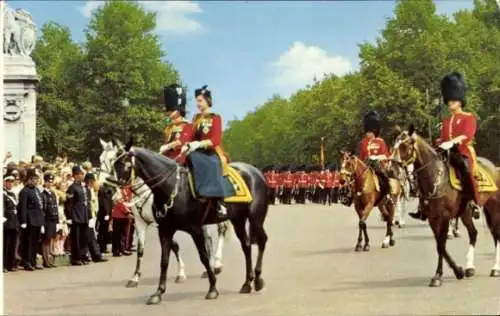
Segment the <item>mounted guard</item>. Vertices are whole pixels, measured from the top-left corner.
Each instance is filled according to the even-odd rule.
[[[161,146],[159,152],[167,157],[171,159],[178,159],[179,163],[184,163],[185,158],[181,155],[181,148],[193,138],[193,125],[189,121],[185,119],[186,111],[186,94],[184,89],[178,84],[173,84],[164,88],[164,104],[166,111],[166,127],[164,131],[165,139],[164,145]]]
[[[452,167],[458,172],[460,181],[464,189],[466,197],[469,201],[468,208],[474,218],[478,219],[480,216],[479,206],[480,196],[477,183],[474,174],[477,162],[475,149],[472,144],[476,131],[476,117],[471,113],[462,111],[466,104],[466,93],[467,87],[462,75],[457,72],[452,72],[444,77],[441,82],[441,93],[445,104],[447,105],[451,115],[443,120],[441,127],[440,137],[436,142],[440,149],[445,150],[450,150],[449,161]],[[418,212],[409,214],[411,217],[424,220],[426,219],[419,208]]]
[[[364,130],[365,136],[360,143],[360,148],[359,159],[366,162],[368,166],[369,166],[373,169],[380,181],[380,199],[386,197],[391,201],[389,178],[386,172],[384,165],[390,154],[387,146],[384,140],[380,136],[380,115],[375,111],[370,111],[365,114],[363,122],[364,124]]]
[[[203,199],[208,200],[207,210],[217,210],[219,218],[225,218],[227,214],[226,207],[222,203],[250,203],[252,199],[251,193],[238,171],[229,166],[229,158],[222,148],[222,117],[218,114],[211,112],[212,104],[212,94],[206,85],[201,88],[195,90],[195,96],[199,112],[193,117],[193,133],[189,143],[182,147],[181,153],[187,156],[192,176],[193,193]]]

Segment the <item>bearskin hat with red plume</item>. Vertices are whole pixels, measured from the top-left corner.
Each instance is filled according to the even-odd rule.
[[[441,81],[441,93],[445,104],[449,101],[461,101],[463,108],[466,103],[466,93],[467,87],[462,75],[457,72],[453,72],[446,75]]]
[[[164,104],[166,111],[173,111],[177,110],[181,112],[185,112],[186,102],[186,94],[185,89],[181,86],[177,84],[172,84],[164,88]]]
[[[373,132],[377,138],[379,136],[381,127],[380,128],[381,122],[380,116],[376,111],[372,110],[365,114],[363,121],[364,127],[364,133]]]

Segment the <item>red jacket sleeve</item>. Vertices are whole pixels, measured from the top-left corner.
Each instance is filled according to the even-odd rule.
[[[460,135],[457,136],[463,135],[467,137],[468,138],[461,143],[465,144],[469,142],[474,138],[476,131],[476,120],[475,116],[471,115],[467,115],[463,125],[463,129],[460,134]]]
[[[379,141],[380,148],[380,152],[381,156],[382,154],[386,156],[388,158],[390,155],[388,148],[384,140],[380,138]]]
[[[181,143],[181,146],[185,144],[186,143],[191,141],[193,137],[193,124],[189,123],[186,123],[183,127],[183,131],[182,131],[180,139]]]
[[[365,145],[365,141],[363,139],[360,143],[360,152],[359,159],[363,161],[367,159],[368,157],[367,149]]]
[[[210,136],[210,139],[213,145],[213,147],[217,147],[221,144],[222,134],[222,120],[220,115],[214,115],[212,120],[212,124]]]

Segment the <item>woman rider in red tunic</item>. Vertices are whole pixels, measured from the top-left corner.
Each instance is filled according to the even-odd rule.
[[[185,119],[186,111],[186,96],[185,91],[181,86],[174,84],[164,88],[164,99],[167,118],[166,116],[167,125],[164,131],[165,139],[164,145],[161,146],[159,152],[167,157],[171,159],[178,159],[178,163],[184,163],[184,157],[180,155],[182,146],[191,140],[193,131],[191,123]]]
[[[209,200],[218,211],[220,216],[226,216],[226,208],[220,203],[223,198],[234,196],[235,192],[233,187],[227,178],[223,176],[224,168],[228,162],[227,156],[221,148],[222,134],[222,120],[221,115],[211,112],[212,104],[212,96],[206,85],[201,88],[195,90],[195,94],[197,105],[199,112],[193,117],[193,134],[190,142],[182,147],[182,152],[188,156],[188,163],[192,171],[196,193],[201,197]]]

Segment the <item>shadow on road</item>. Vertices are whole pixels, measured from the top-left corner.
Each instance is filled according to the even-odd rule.
[[[357,290],[366,290],[380,288],[396,288],[419,287],[427,287],[430,279],[430,277],[406,277],[404,278],[394,279],[375,281],[368,281],[346,282],[342,282],[338,283],[338,287],[333,288],[329,289],[319,289],[318,291],[327,293],[332,292],[342,291]]]
[[[316,250],[307,250],[295,251],[294,254],[298,256],[308,256],[323,255],[340,254],[344,254],[355,253],[354,249],[354,245],[353,247],[345,248],[326,249]]]

